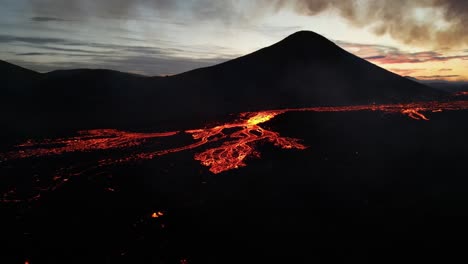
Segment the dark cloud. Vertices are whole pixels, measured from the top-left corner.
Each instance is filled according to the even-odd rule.
[[[45,17],[40,16],[36,17],[32,17],[31,20],[31,21],[38,22],[63,22],[70,21],[64,19],[53,17]]]
[[[387,57],[384,55],[376,55],[378,56],[374,56],[364,57],[364,59],[368,60],[372,60],[383,59]]]
[[[48,55],[49,53],[32,52],[31,52],[27,53],[17,53],[14,55],[19,56],[35,56]]]
[[[86,57],[92,59],[103,57],[116,57],[114,56],[102,54],[93,54],[95,53],[87,54],[80,54],[68,53],[70,54],[64,53],[44,52],[27,52],[25,53],[17,53],[14,55],[19,56],[47,56],[66,57]]]
[[[70,42],[71,41],[61,38],[56,38],[36,37],[22,37],[10,35],[0,35],[0,43],[9,43],[20,42],[34,44],[40,44],[38,45],[45,44],[69,44]]]
[[[371,26],[375,34],[379,35],[388,34],[393,38],[404,43],[413,45],[445,47],[464,46],[468,45],[468,27],[465,25],[468,20],[468,1],[464,0],[413,0],[409,1],[405,0],[370,0],[365,2],[357,0],[278,0],[279,8],[292,4],[297,12],[306,15],[315,15],[327,10],[335,10],[350,23],[356,26],[361,27]],[[448,27],[439,27],[437,14],[441,14],[441,18],[448,24]],[[421,16],[416,13],[424,9],[430,12],[428,16]]]
[[[416,78],[425,79],[436,79],[453,78],[460,77],[460,75],[425,75],[421,76],[416,76]]]

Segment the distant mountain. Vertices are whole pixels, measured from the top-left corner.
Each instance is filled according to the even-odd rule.
[[[422,80],[409,76],[404,76],[407,78],[420,83],[434,88],[443,91],[447,92],[452,93],[463,91],[468,91],[468,82],[462,82],[464,81],[459,82],[455,82],[442,80]]]
[[[10,78],[16,78],[20,76],[25,77],[30,77],[35,75],[39,75],[40,74],[36,72],[28,69],[23,68],[19,66],[3,61],[0,60],[0,71],[6,75],[8,74]],[[9,74],[14,74],[14,76],[13,76]]]
[[[273,45],[242,57],[212,67],[202,68],[169,77],[148,77],[107,70],[83,70],[57,71],[41,74],[2,62],[0,70],[9,74],[2,74],[0,82],[7,83],[7,87],[0,90],[2,97],[8,100],[9,104],[2,107],[4,121],[9,123],[12,133],[28,131],[43,131],[48,132],[60,129],[71,130],[94,127],[130,127],[173,126],[188,125],[188,121],[199,122],[230,113],[254,110],[321,105],[335,105],[409,101],[429,99],[443,94],[436,90],[387,71],[347,52],[325,38],[313,32],[300,31]],[[12,121],[19,122],[20,126],[13,126]]]
[[[12,96],[27,96],[30,91],[23,89],[31,85],[41,77],[41,74],[31,70],[23,68],[7,62],[0,60],[0,71],[3,75],[0,78],[2,88],[0,89],[1,97],[5,100]]]

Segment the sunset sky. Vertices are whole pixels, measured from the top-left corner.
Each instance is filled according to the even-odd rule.
[[[161,75],[174,74],[228,60],[270,45],[299,30],[311,30],[323,35],[345,49],[380,66],[397,73],[423,79],[440,79],[454,81],[468,81],[468,26],[464,25],[468,18],[468,0],[416,0],[412,1],[394,0],[356,1],[328,0],[260,0],[256,1],[242,0],[211,1],[207,0],[69,0],[3,0],[0,12],[0,59],[42,72],[60,69],[83,68],[105,68],[150,75]]]

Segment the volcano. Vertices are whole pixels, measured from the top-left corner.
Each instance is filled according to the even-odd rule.
[[[468,182],[466,176],[468,102],[463,94],[450,95],[386,71],[348,53],[320,35],[305,31],[296,33],[273,45],[250,54],[221,64],[168,77],[150,77],[107,70],[64,70],[41,74],[7,63],[0,63],[2,74],[1,121],[5,135],[0,140],[0,213],[0,263],[177,263],[181,264],[240,263],[293,263],[394,262],[409,259],[418,262],[451,256],[454,248],[463,244],[468,236]]]
[[[324,37],[309,31],[300,31],[271,46],[233,60],[210,67],[198,69],[167,77],[148,77],[107,70],[63,70],[40,74],[10,65],[8,72],[15,73],[2,75],[3,83],[15,84],[15,90],[23,93],[6,94],[10,105],[21,105],[20,110],[16,107],[4,107],[3,111],[10,124],[12,119],[24,120],[29,126],[10,127],[10,134],[20,134],[26,131],[37,133],[42,130],[47,133],[56,130],[67,130],[71,131],[93,127],[145,128],[162,125],[179,127],[188,124],[198,124],[227,114],[258,110],[327,105],[345,105],[402,102],[435,98],[443,93],[385,70],[345,51]]]
[[[174,81],[181,86],[186,82],[204,98],[210,96],[221,99],[222,104],[216,106],[221,109],[226,108],[238,111],[240,106],[249,110],[255,110],[290,107],[301,107],[315,105],[343,105],[390,102],[427,99],[440,93],[430,88],[408,80],[374,65],[345,51],[321,35],[308,31],[300,31],[271,46],[242,57],[215,66],[192,71],[175,76]]]

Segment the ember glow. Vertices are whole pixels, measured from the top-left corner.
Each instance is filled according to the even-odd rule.
[[[165,214],[163,212],[159,211],[157,212],[153,212],[151,216],[151,218],[158,218],[163,216]]]
[[[8,153],[8,159],[17,159],[41,156],[56,155],[71,152],[86,152],[100,150],[106,150],[126,148],[138,146],[148,139],[172,136],[179,132],[153,133],[140,133],[126,132],[113,129],[101,129],[99,130],[90,130],[77,132],[79,135],[74,137],[40,141],[38,142],[30,140],[22,144],[16,146],[18,150],[13,152]]]
[[[400,112],[403,114],[404,114],[408,115],[411,118],[418,120],[422,120],[429,121],[429,120],[424,114],[420,113],[421,109],[417,108],[411,108],[409,109],[404,109]]]
[[[173,153],[198,149],[202,149],[194,153],[194,159],[209,168],[210,172],[216,174],[246,166],[246,159],[260,157],[260,153],[255,149],[259,142],[268,142],[280,148],[302,150],[308,148],[299,139],[284,137],[277,132],[266,129],[260,125],[286,112],[339,112],[362,111],[379,111],[387,113],[402,114],[416,120],[429,120],[425,113],[435,113],[445,111],[468,110],[468,101],[452,101],[436,102],[432,101],[402,104],[361,105],[329,107],[317,107],[275,110],[241,113],[237,120],[212,127],[182,131],[178,131],[159,133],[145,133],[127,132],[111,129],[81,131],[76,137],[37,141],[28,141],[15,147],[12,151],[0,155],[0,160],[7,161],[22,159],[62,155],[66,153],[88,153],[106,150],[106,154],[113,150],[124,150],[125,156],[109,157],[98,160],[88,170],[115,164],[142,160],[146,160]],[[80,175],[82,171],[75,171],[62,168],[58,170],[53,180],[54,185],[43,190],[54,190],[60,185],[68,181],[71,176]],[[159,141],[184,135],[192,136],[193,142],[182,146],[166,148],[161,146]],[[160,217],[157,211],[152,217]],[[41,197],[39,192],[33,197]],[[150,149],[144,152],[140,149]]]

